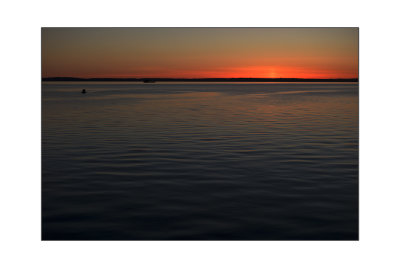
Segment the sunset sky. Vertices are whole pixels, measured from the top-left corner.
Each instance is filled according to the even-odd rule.
[[[167,78],[229,78],[233,77],[278,78],[358,78],[358,28],[42,28],[42,77],[83,77],[144,78],[148,77]]]

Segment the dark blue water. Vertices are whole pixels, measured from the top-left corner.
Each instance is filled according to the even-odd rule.
[[[46,240],[302,240],[358,240],[358,84],[354,83],[174,83],[141,84],[136,83],[54,83],[43,83],[42,95],[42,237]],[[82,87],[87,90],[87,94],[81,94]]]

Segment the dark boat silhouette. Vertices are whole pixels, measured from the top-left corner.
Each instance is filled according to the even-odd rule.
[[[82,89],[81,93],[84,94],[86,93],[86,90],[84,89]]]

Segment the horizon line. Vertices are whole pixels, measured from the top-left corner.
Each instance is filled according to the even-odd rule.
[[[42,79],[62,79],[60,78],[67,79],[135,79],[139,80],[146,79],[178,79],[191,80],[198,79],[196,80],[203,79],[296,79],[303,80],[301,79],[323,80],[351,80],[358,79],[358,77],[345,78],[341,77],[331,78],[310,78],[288,77],[205,77],[199,78],[193,77],[189,78],[179,77],[85,77],[63,76],[51,76],[49,77],[42,77]]]

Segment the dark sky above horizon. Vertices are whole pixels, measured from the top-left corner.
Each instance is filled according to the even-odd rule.
[[[301,78],[358,78],[358,28],[42,28],[42,77],[66,76],[71,77],[132,77],[136,78],[151,77],[182,78],[247,77],[276,78],[282,77]]]

